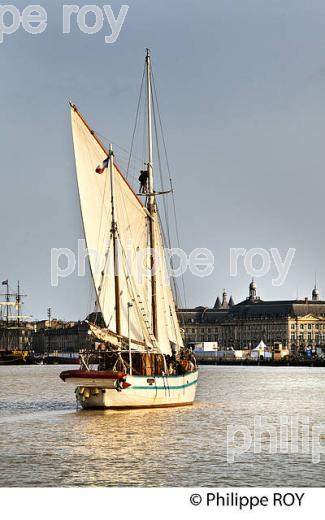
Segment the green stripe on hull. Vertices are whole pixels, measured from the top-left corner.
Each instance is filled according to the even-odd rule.
[[[170,379],[183,377],[179,375],[170,375],[163,377],[165,376],[152,376],[144,375],[146,376],[137,375],[135,376],[139,379],[141,378],[146,379],[149,377],[157,377],[157,379],[163,379],[167,378],[168,380]],[[195,370],[197,371],[186,373],[188,374],[184,374],[184,378],[187,375],[193,375],[198,373],[198,370]]]
[[[158,387],[154,385],[148,386],[133,386],[129,387],[132,389],[143,390],[163,390],[165,391],[177,389],[181,389],[197,384],[197,380],[196,380],[189,383],[181,385],[175,386],[170,386],[167,384],[166,386]]]

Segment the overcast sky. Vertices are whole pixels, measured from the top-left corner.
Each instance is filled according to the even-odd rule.
[[[82,231],[76,186],[68,106],[68,99],[74,101],[96,131],[128,150],[130,145],[146,46],[152,49],[156,80],[175,187],[182,248],[189,252],[196,247],[208,247],[215,256],[215,269],[209,278],[186,277],[187,305],[211,305],[225,287],[237,302],[246,297],[250,278],[239,261],[238,277],[231,277],[229,271],[229,248],[278,248],[283,257],[290,247],[297,250],[285,283],[279,287],[271,285],[277,270],[273,267],[268,275],[257,279],[259,295],[264,299],[288,299],[311,294],[315,271],[321,293],[325,299],[324,225],[325,173],[325,3],[321,0],[195,0],[132,0],[117,42],[105,45],[104,37],[110,33],[108,22],[97,35],[84,35],[73,22],[71,35],[62,35],[62,2],[39,0],[48,12],[48,27],[42,35],[32,36],[21,30],[6,37],[0,46],[1,166],[1,239],[0,276],[14,287],[19,278],[26,294],[26,310],[36,318],[45,318],[47,307],[51,307],[53,315],[66,319],[82,319],[89,310],[89,277],[70,276],[53,289],[50,282],[50,251],[52,247],[67,247],[75,250]],[[110,2],[116,14],[122,3]],[[21,9],[29,3],[16,0],[15,5]]]

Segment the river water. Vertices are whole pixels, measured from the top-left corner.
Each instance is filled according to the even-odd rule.
[[[76,410],[73,387],[62,382],[58,376],[63,366],[18,366],[14,367],[0,367],[0,486],[56,486],[192,486],[325,486],[325,368],[281,367],[201,367],[196,401],[193,407],[147,410],[115,411],[86,411]],[[257,416],[263,416],[263,425],[271,430],[270,434],[252,428]],[[255,452],[249,441],[261,439],[261,448],[255,446]],[[234,438],[233,427],[243,431]],[[322,436],[317,428],[324,421]],[[279,439],[284,442],[280,452]],[[283,430],[283,421],[289,425]],[[270,453],[271,444],[275,453]]]

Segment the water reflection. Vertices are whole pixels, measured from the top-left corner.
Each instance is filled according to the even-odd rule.
[[[236,464],[227,464],[226,441],[226,425],[235,423],[251,425],[254,415],[266,415],[270,424],[278,425],[279,415],[308,415],[313,423],[325,420],[324,387],[325,369],[244,367],[201,367],[197,400],[193,407],[147,410],[105,411],[76,410],[73,388],[62,383],[58,377],[61,367],[37,367],[0,367],[0,443],[1,447],[0,470],[0,486],[250,486],[261,485],[323,486],[325,477],[324,462],[314,465],[307,455],[259,454],[246,453]]]

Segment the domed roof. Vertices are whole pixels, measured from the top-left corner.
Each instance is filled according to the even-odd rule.
[[[256,282],[255,282],[253,278],[252,281],[249,286],[250,291],[252,288],[253,290],[257,288]]]

